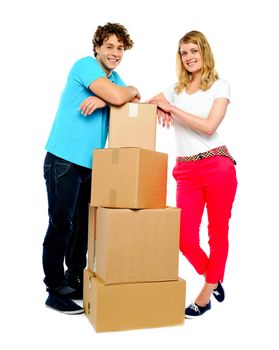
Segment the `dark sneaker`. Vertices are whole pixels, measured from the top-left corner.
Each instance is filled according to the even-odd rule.
[[[216,289],[214,289],[212,293],[215,298],[218,302],[220,302],[224,301],[225,297],[225,293],[222,285],[220,281],[218,281],[218,285]]]
[[[68,295],[71,299],[76,300],[83,300],[83,288],[80,288],[74,291],[70,294]]]
[[[83,299],[83,277],[82,275],[74,274],[71,273],[67,270],[65,273],[65,280],[67,285],[74,289],[69,295],[70,298],[73,299]]]
[[[66,295],[60,295],[56,293],[49,292],[49,295],[45,303],[47,307],[51,308],[57,311],[61,312],[65,314],[80,314],[84,312],[83,308],[78,305],[74,302]]]
[[[69,295],[75,291],[75,289],[71,288],[72,287],[65,285],[63,285],[59,287],[54,289],[52,288],[48,288],[47,286],[47,291],[55,293],[60,295],[63,296]]]
[[[202,315],[207,311],[211,309],[211,301],[209,301],[209,302],[205,307],[196,305],[198,304],[192,303],[185,309],[185,317],[188,319],[190,319],[198,317]]]

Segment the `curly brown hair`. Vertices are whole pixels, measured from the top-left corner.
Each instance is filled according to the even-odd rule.
[[[122,25],[118,23],[112,23],[108,22],[103,26],[98,26],[96,31],[92,40],[94,56],[96,57],[97,53],[95,48],[103,45],[104,41],[108,39],[111,35],[115,34],[120,42],[122,42],[124,46],[124,50],[130,49],[132,48],[134,43],[131,39],[129,34],[128,33],[126,28]]]

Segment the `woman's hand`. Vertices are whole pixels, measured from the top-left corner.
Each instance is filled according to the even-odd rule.
[[[158,123],[164,127],[166,126],[168,128],[174,124],[173,122],[173,118],[171,114],[162,110],[163,109],[158,109],[157,111]]]
[[[158,109],[157,113],[158,119],[158,123],[164,127],[166,126],[168,129],[172,124],[173,126],[173,118],[171,114],[171,104],[167,101],[161,99],[157,99],[156,102]]]
[[[163,100],[157,100],[156,103],[159,109],[160,109],[165,112],[170,114],[171,113],[171,109],[172,105],[170,103]]]
[[[96,96],[90,96],[87,98],[81,103],[80,108],[81,114],[85,116],[91,115],[95,110],[99,108],[103,108],[106,106],[106,102]]]
[[[163,94],[162,93],[158,95],[145,102],[157,105],[158,109],[157,111],[158,123],[164,127],[166,126],[168,129],[172,124],[173,126],[173,118],[170,112],[171,107],[170,103],[166,100]]]

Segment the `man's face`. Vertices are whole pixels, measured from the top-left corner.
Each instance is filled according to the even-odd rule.
[[[97,55],[96,57],[102,66],[104,70],[107,74],[108,75],[118,66],[122,59],[124,51],[124,47],[123,42],[120,42],[115,34],[113,34],[106,40],[104,42],[101,46],[95,48]]]

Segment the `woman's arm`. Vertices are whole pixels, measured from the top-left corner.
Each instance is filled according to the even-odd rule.
[[[227,108],[229,102],[227,98],[218,98],[214,100],[211,110],[207,118],[202,118],[186,112],[177,107],[170,104],[162,100],[158,101],[158,107],[167,113],[171,113],[173,115],[182,122],[188,127],[199,133],[204,134],[210,137],[216,131],[223,119],[225,115]]]
[[[166,126],[168,128],[171,126],[169,125],[173,125],[173,118],[171,114],[171,113],[164,111],[166,110],[160,109],[159,104],[169,104],[168,100],[166,98],[163,93],[161,93],[146,101],[146,103],[149,103],[157,105],[159,107],[158,110],[157,111],[158,123],[164,127]]]
[[[168,102],[168,101],[164,95],[163,93],[159,93],[159,94],[153,97],[146,101],[146,103],[158,104],[157,103],[157,102],[162,101],[169,103]]]

